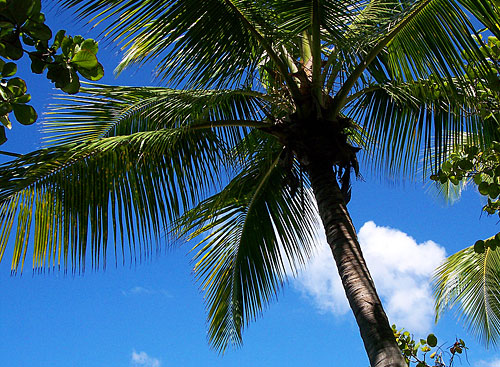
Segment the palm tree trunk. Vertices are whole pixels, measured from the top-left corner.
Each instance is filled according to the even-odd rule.
[[[372,367],[407,367],[399,349],[364,259],[359,244],[356,233],[334,173],[332,167],[327,164],[310,164],[307,169],[326,234],[327,241],[331,249],[351,308],[355,317]]]

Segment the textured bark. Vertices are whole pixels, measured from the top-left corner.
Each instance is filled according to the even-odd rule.
[[[331,249],[351,308],[355,317],[372,367],[407,367],[395,340],[394,336],[361,252],[356,233],[331,166],[327,164],[319,164],[315,165],[308,165],[307,169],[311,180],[312,186],[326,234],[327,241]]]

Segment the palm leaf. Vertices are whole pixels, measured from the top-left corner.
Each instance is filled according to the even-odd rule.
[[[109,22],[105,31],[116,40],[124,41],[127,51],[118,71],[133,63],[141,63],[157,58],[157,73],[163,79],[191,86],[217,85],[218,87],[238,85],[243,82],[246,73],[252,74],[265,54],[278,65],[278,69],[292,88],[294,84],[283,58],[277,53],[272,44],[277,36],[276,18],[272,11],[262,12],[273,2],[265,1],[233,0],[208,0],[201,2],[195,0],[179,1],[175,0],[161,1],[148,1],[130,0],[123,2],[100,0],[60,0],[61,4],[68,6],[77,6],[79,15],[85,17],[92,16],[100,22]]]
[[[429,167],[436,170],[447,157],[446,152],[466,142],[470,144],[484,145],[494,133],[496,127],[492,121],[486,122],[481,119],[477,110],[479,108],[476,89],[460,89],[446,82],[438,81],[434,78],[405,83],[389,82],[382,84],[374,84],[351,96],[349,115],[354,118],[371,139],[368,143],[375,144],[366,148],[374,153],[372,161],[374,167],[383,168],[393,175],[401,168],[404,174],[415,170],[422,165],[425,173]]]
[[[499,339],[500,331],[500,306],[499,302],[500,296],[498,285],[500,281],[500,258],[498,250],[493,251],[489,248],[482,254],[475,253],[473,246],[460,251],[446,259],[445,263],[438,268],[433,278],[434,294],[436,301],[436,315],[438,319],[446,310],[455,308],[459,316],[469,328],[469,330],[487,344],[497,345]]]
[[[137,132],[168,128],[189,127],[205,128],[209,126],[225,126],[229,144],[233,139],[240,140],[239,129],[231,126],[267,126],[262,121],[265,117],[264,111],[273,99],[260,93],[247,90],[181,90],[153,87],[127,87],[94,85],[90,88],[82,88],[79,96],[59,96],[60,103],[50,105],[50,110],[43,122],[43,131],[47,144],[54,145],[87,141],[107,137],[131,134]]]
[[[490,72],[491,68],[488,62],[483,57],[475,40],[471,35],[475,31],[467,15],[457,3],[444,0],[427,0],[408,3],[399,12],[395,12],[391,22],[387,22],[385,13],[378,11],[374,15],[381,13],[383,17],[379,32],[375,32],[376,43],[372,40],[368,43],[371,47],[363,49],[355,48],[359,60],[352,69],[336,94],[333,103],[338,105],[332,115],[337,114],[344,105],[353,88],[359,88],[359,83],[363,81],[365,71],[376,59],[383,66],[380,70],[385,73],[388,79],[399,83],[408,82],[417,78],[427,79],[432,75],[440,80],[455,83],[462,89],[470,83],[470,70],[472,65],[484,75]],[[467,50],[467,61],[462,54],[462,50]],[[343,52],[349,53],[353,46],[348,43],[348,50]],[[372,17],[371,22],[377,17]]]
[[[286,258],[293,272],[310,254],[316,228],[315,209],[312,198],[308,192],[297,194],[285,183],[288,174],[280,162],[281,146],[274,139],[252,134],[242,144],[240,151],[247,159],[240,173],[219,193],[201,203],[182,217],[178,227],[185,234],[189,233],[191,239],[202,235],[202,241],[192,249],[197,251],[195,258],[195,273],[206,293],[209,323],[209,339],[217,349],[224,350],[228,344],[240,345],[242,329],[245,325],[257,317],[263,309],[277,294],[286,278],[287,266],[282,260]]]
[[[106,266],[106,250],[111,223],[116,255],[117,235],[121,238],[123,261],[125,261],[124,234],[126,234],[131,260],[149,255],[154,249],[152,239],[157,238],[165,231],[170,221],[206,194],[208,189],[216,184],[225,160],[224,152],[225,146],[217,136],[209,129],[202,130],[172,129],[138,132],[130,135],[104,138],[88,143],[68,144],[33,152],[0,166],[1,187],[0,196],[0,252],[4,251],[17,212],[17,228],[12,266],[12,271],[22,270],[33,220],[36,224],[33,233],[33,269],[54,266],[72,267],[72,271],[84,271],[88,244],[91,248],[92,267]]]

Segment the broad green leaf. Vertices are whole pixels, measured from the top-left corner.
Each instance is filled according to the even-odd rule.
[[[12,104],[8,102],[1,102],[0,105],[0,115],[5,115],[9,114],[12,110]]]
[[[55,50],[58,50],[60,48],[63,41],[65,37],[66,31],[64,30],[59,30],[56,34],[54,38],[54,42],[52,46]]]
[[[3,77],[10,77],[16,74],[17,70],[17,66],[15,63],[9,62],[4,65],[1,71],[2,78]]]
[[[98,50],[98,44],[95,40],[91,39],[84,39],[86,40],[81,43],[80,48],[81,50],[85,50],[90,52],[95,55],[97,54]]]
[[[47,65],[41,58],[42,56],[42,52],[34,52],[29,55],[31,62],[31,69],[33,73],[38,74],[42,74],[45,69]]]
[[[482,240],[477,240],[474,245],[474,251],[477,253],[484,253],[485,251],[485,242]]]
[[[21,96],[14,99],[14,102],[17,103],[26,103],[30,101],[31,99],[31,95],[29,94],[25,94]]]
[[[39,23],[31,22],[27,22],[25,26],[22,29],[29,33],[33,38],[46,41],[50,40],[52,37],[52,31],[47,25]]]
[[[431,347],[435,347],[437,344],[437,337],[433,334],[429,334],[427,337],[426,341],[429,346]]]
[[[18,97],[23,95],[26,93],[27,89],[26,82],[22,79],[17,77],[9,80],[8,80],[7,84],[7,88],[11,91],[14,97]]]
[[[61,88],[61,87],[70,83],[71,82],[70,75],[70,71],[67,66],[59,64],[50,64],[46,67],[48,67],[47,77],[53,82],[55,83],[57,88]]]
[[[22,25],[28,18],[31,15],[36,2],[37,1],[31,0],[12,0],[9,5],[9,9],[10,13],[14,18],[18,25]]]
[[[61,84],[56,83],[56,87],[58,87],[63,91],[69,94],[74,94],[78,93],[80,89],[80,85],[79,78],[77,74],[73,69],[69,73],[69,82],[63,85]]]
[[[0,40],[0,56],[2,56],[12,60],[19,60],[23,56],[23,52],[22,45],[18,36],[12,34],[3,38],[3,42]]]
[[[75,65],[79,68],[88,69],[92,69],[98,67],[98,61],[94,53],[83,49],[79,51],[71,58],[71,63]]]
[[[79,68],[78,71],[83,77],[89,80],[94,81],[100,80],[104,75],[104,69],[103,67],[99,62],[96,67],[90,68],[92,69]]]
[[[61,42],[61,48],[64,56],[69,57],[72,53],[74,49],[75,45],[71,36],[64,36],[64,37]]]
[[[37,119],[37,114],[34,108],[31,106],[25,104],[13,103],[13,107],[15,118],[16,116],[17,121],[24,125],[30,125],[34,123]]]

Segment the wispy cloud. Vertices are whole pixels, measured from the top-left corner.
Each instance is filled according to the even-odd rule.
[[[132,352],[130,363],[132,367],[160,367],[161,363],[159,359],[151,357],[147,353],[143,351],[137,353],[134,349]]]
[[[138,286],[134,286],[128,290],[122,290],[121,294],[125,296],[134,295],[160,295],[168,297],[172,297],[172,296],[167,290],[161,289],[155,289],[147,287]]]
[[[500,367],[500,357],[498,357],[488,361],[484,360],[478,360],[474,365],[474,367]]]
[[[364,224],[359,231],[358,237],[367,263],[391,323],[396,323],[399,327],[403,327],[414,333],[426,333],[431,329],[433,321],[433,304],[429,280],[434,269],[445,259],[445,249],[432,241],[427,241],[419,244],[411,237],[405,233],[396,229],[378,226],[371,221]],[[329,248],[326,244],[325,236],[321,234],[318,239],[322,244],[307,269],[300,274],[294,282],[296,288],[312,300],[320,312],[330,312],[338,316],[345,314],[350,310]]]

